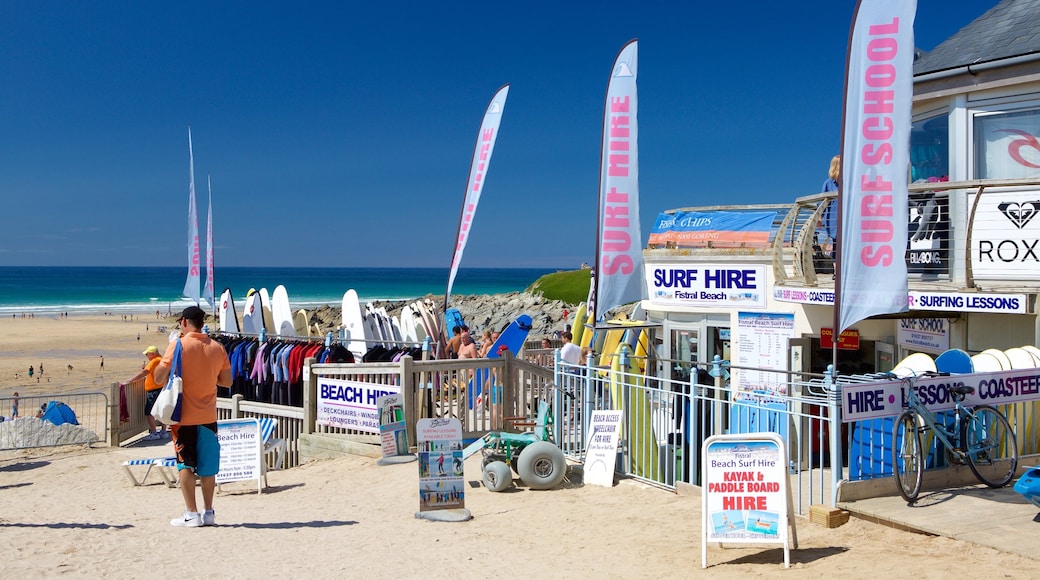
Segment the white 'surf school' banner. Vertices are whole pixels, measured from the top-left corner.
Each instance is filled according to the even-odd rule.
[[[479,200],[496,141],[509,88],[507,84],[500,88],[491,100],[486,110],[478,135],[471,163],[457,235],[445,296],[445,310],[447,310],[452,286],[468,240],[468,236]]]
[[[839,240],[840,258],[838,333],[859,321],[873,315],[907,311],[907,269],[904,257],[907,237],[907,174],[912,100],[913,28],[917,0],[861,0],[857,8],[848,50],[841,183],[842,228]]]
[[[596,268],[595,277],[594,320],[598,323],[601,315],[613,307],[644,298],[645,292],[642,276],[643,264],[639,218],[637,95],[637,42],[634,38],[621,49],[613,65],[606,96],[602,138]]]
[[[200,299],[200,283],[201,279],[200,262],[200,250],[194,179],[193,159],[190,126],[188,131],[189,141],[189,166],[190,172],[189,193],[188,228],[188,271],[182,296],[189,298],[197,304]]]

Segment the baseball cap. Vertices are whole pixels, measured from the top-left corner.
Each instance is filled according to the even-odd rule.
[[[158,348],[157,347],[153,345],[146,348],[144,352],[142,353],[143,355],[154,354],[159,354]]]
[[[190,306],[186,308],[178,318],[178,320],[188,320],[196,323],[196,325],[201,327],[205,318],[205,311],[197,306]]]

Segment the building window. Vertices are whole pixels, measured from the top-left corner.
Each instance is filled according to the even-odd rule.
[[[912,123],[910,156],[911,164],[911,182],[915,182],[933,177],[949,176],[949,124],[948,117],[945,113],[939,116],[919,120]]]
[[[1036,135],[1040,135],[1040,109],[1020,112],[976,115],[974,121],[975,179],[1006,179],[1036,177],[1040,176],[1040,141]]]

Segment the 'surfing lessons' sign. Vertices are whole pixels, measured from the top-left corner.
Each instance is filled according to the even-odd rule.
[[[459,419],[431,419],[427,418],[418,420],[416,428],[419,457],[419,481],[420,511],[459,509],[465,509],[463,481],[463,462],[462,429]]]
[[[404,411],[403,398],[402,394],[394,394],[380,397],[376,400],[379,409],[381,446],[384,458],[408,454],[408,446]]]
[[[709,437],[704,443],[702,455],[704,480],[702,495],[702,567],[707,567],[707,542],[744,543],[783,543],[785,567],[789,566],[791,541],[797,549],[797,539],[788,484],[787,461],[783,441],[778,435],[770,433],[755,433],[743,435],[725,435]]]
[[[322,425],[356,430],[376,434],[380,434],[380,422],[377,401],[379,397],[400,393],[399,387],[391,385],[372,384],[355,381],[332,379],[321,376],[318,381],[317,393],[318,397],[315,423]]]
[[[215,479],[218,484],[254,479],[258,481],[258,494],[262,486],[262,469],[260,464],[262,445],[258,420],[253,417],[218,421],[217,439],[220,445],[220,467]]]
[[[646,265],[645,273],[649,299],[653,303],[672,306],[704,306],[753,308],[766,306],[766,266],[736,265],[685,266]]]
[[[594,410],[592,414],[590,424],[590,433],[586,446],[584,477],[584,483],[608,487],[612,486],[622,419],[622,411]]]

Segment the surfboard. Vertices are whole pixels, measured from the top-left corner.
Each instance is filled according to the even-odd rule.
[[[1031,345],[1023,345],[1021,348],[1025,350],[1031,354],[1034,358],[1036,362],[1037,367],[1040,367],[1040,349],[1035,346]]]
[[[453,307],[454,308],[448,308],[445,313],[445,328],[448,332],[452,332],[455,326],[463,327],[465,324],[464,320],[458,309]]]
[[[652,411],[643,386],[644,378],[629,346],[623,342],[617,345],[611,362],[610,383],[611,400],[614,408],[625,413],[627,419],[625,423],[629,431],[627,435],[631,457],[633,475],[655,479],[659,477],[658,441],[653,432]],[[623,387],[629,390],[629,405],[627,409],[623,405]],[[622,359],[628,362],[622,367]]]
[[[973,373],[974,369],[970,355],[964,351],[959,349],[949,349],[938,356],[935,360],[935,364],[937,372],[960,373]]]
[[[576,345],[580,345],[584,331],[585,331],[584,322],[587,316],[587,306],[585,302],[581,302],[578,306],[573,317],[571,327],[572,338],[571,342]]]
[[[274,290],[271,299],[271,308],[274,333],[281,337],[296,337],[296,330],[292,312],[286,288],[282,285],[277,285]]]
[[[266,287],[262,287],[259,291],[261,301],[262,313],[264,324],[264,328],[269,332],[276,332],[277,328],[274,323],[273,314],[271,308],[271,297]]]
[[[1001,363],[1003,370],[1011,370],[1011,361],[1003,351],[995,348],[990,348],[982,351],[982,352],[990,355],[997,359]]]
[[[413,343],[420,341],[417,336],[415,320],[410,305],[405,305],[402,309],[399,315],[399,322],[403,340]]]
[[[526,314],[521,314],[502,331],[498,339],[493,344],[486,358],[490,359],[501,358],[502,348],[506,349],[514,356],[518,355],[533,327],[532,318]],[[473,407],[476,397],[480,395],[484,386],[492,377],[489,369],[484,368],[474,371],[474,379],[470,382],[470,386],[467,390],[470,408]]]
[[[988,353],[977,353],[971,357],[973,366],[974,372],[979,373],[994,372],[1004,370],[1002,364],[999,360]]]
[[[305,309],[301,309],[296,312],[293,319],[296,335],[297,336],[305,336],[309,337],[312,336],[311,327],[309,321],[309,314]]]
[[[219,327],[222,332],[239,333],[240,329],[233,298],[230,288],[225,288],[220,296],[219,319]]]
[[[622,343],[626,330],[623,328],[600,328],[595,331],[602,334],[604,338],[602,342],[595,350],[599,355],[598,366],[611,366],[611,362],[614,357],[615,353],[618,349],[618,345]]]
[[[892,372],[898,377],[903,378],[918,376],[925,372],[932,372],[936,371],[935,363],[930,355],[923,353],[913,353],[905,358],[896,365]]]
[[[242,317],[242,332],[252,334],[258,334],[264,327],[260,294],[254,291],[247,295],[244,311]]]
[[[352,287],[344,293],[341,303],[341,322],[345,333],[345,337],[348,341],[346,346],[354,356],[356,360],[360,360],[367,350],[367,342],[371,337],[370,331],[365,323],[363,312],[360,305],[357,293]]]
[[[584,325],[579,346],[582,348],[587,348],[591,347],[595,332],[594,331],[594,313],[588,310],[585,319],[585,320],[580,323]],[[578,322],[576,319],[576,325]]]

